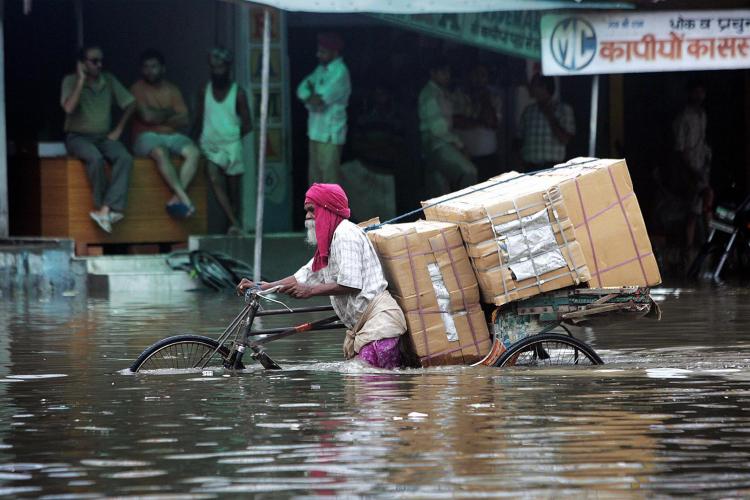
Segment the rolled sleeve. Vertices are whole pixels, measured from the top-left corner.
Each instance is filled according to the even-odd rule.
[[[314,285],[324,283],[320,272],[316,272],[312,271],[312,267],[313,259],[312,259],[303,266],[293,275],[297,282],[302,283],[309,285]]]
[[[301,101],[306,102],[312,95],[309,84],[312,80],[314,72],[303,79],[297,88],[296,95]]]
[[[112,86],[113,93],[116,101],[118,105],[121,109],[124,109],[136,101],[134,97],[119,81],[119,80],[112,75],[109,75]]]

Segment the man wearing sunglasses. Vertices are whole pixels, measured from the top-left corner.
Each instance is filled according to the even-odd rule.
[[[90,44],[79,51],[76,74],[67,75],[62,81],[61,104],[66,113],[64,129],[66,133],[66,147],[69,154],[83,161],[92,186],[95,209],[89,215],[102,230],[108,233],[112,233],[112,224],[122,220],[127,200],[127,191],[133,160],[131,155],[119,140],[125,126],[135,108],[134,96],[110,73],[103,71],[103,53],[100,47]],[[115,102],[122,111],[122,116],[112,129],[112,106]],[[107,179],[104,168],[107,161],[111,166],[111,180]]]

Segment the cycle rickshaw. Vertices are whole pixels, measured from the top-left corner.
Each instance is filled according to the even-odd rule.
[[[477,365],[502,367],[515,366],[573,366],[600,365],[604,363],[592,347],[574,336],[570,326],[586,326],[647,317],[660,318],[660,310],[650,295],[648,287],[622,287],[618,288],[572,288],[554,291],[496,308],[488,314],[493,340],[491,351]],[[288,314],[333,312],[331,305],[290,309],[261,309],[261,300],[281,303],[269,297],[275,290],[262,291],[256,288],[247,290],[244,297],[245,305],[217,339],[191,334],[173,336],[158,341],[143,351],[129,369],[133,372],[145,372],[155,370],[201,369],[220,364],[226,369],[243,370],[246,352],[266,369],[281,369],[265,350],[265,346],[271,342],[300,333],[344,328],[335,315],[284,328],[252,329],[256,317]]]

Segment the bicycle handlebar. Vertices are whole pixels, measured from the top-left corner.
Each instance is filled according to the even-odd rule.
[[[245,290],[244,298],[246,303],[248,303],[252,300],[253,296],[261,297],[277,292],[281,287],[281,285],[278,285],[271,288],[264,290],[261,289],[259,285]]]

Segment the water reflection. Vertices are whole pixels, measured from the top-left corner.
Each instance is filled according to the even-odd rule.
[[[104,300],[19,301],[0,303],[0,494],[23,497],[167,496],[171,498],[212,498],[234,494],[252,494],[261,498],[366,495],[385,498],[542,497],[570,495],[604,498],[699,495],[703,497],[744,496],[750,489],[748,429],[750,425],[750,302],[745,289],[678,289],[659,292],[665,319],[660,323],[646,321],[577,333],[599,351],[608,365],[586,370],[506,370],[460,367],[388,372],[341,361],[341,332],[310,333],[271,344],[267,350],[286,369],[270,373],[255,366],[240,376],[218,371],[210,378],[186,372],[161,376],[125,376],[120,373],[150,342],[185,331],[216,337],[240,308],[234,297],[192,293],[144,296],[123,295]],[[264,327],[284,326],[284,317],[266,317]]]

